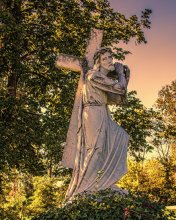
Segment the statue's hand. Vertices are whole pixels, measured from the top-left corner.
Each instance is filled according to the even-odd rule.
[[[115,69],[117,74],[123,74],[124,72],[123,64],[119,63],[115,63]]]

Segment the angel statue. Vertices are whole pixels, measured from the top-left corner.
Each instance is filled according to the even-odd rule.
[[[95,53],[93,57],[93,68],[88,71],[81,79],[79,83],[79,91],[76,96],[75,103],[67,136],[67,142],[64,151],[62,162],[64,166],[72,168],[73,172],[71,180],[66,195],[67,198],[71,198],[75,195],[84,192],[92,192],[109,188],[121,191],[115,184],[127,171],[127,151],[129,139],[129,136],[126,131],[115,122],[111,118],[108,106],[110,104],[120,104],[124,102],[126,98],[127,85],[129,80],[129,68],[120,63],[113,64],[112,52],[111,48],[105,47],[100,47]]]

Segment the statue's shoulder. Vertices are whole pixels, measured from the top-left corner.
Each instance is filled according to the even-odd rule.
[[[90,80],[100,75],[100,72],[94,69],[92,69],[88,71],[87,74],[87,79]]]

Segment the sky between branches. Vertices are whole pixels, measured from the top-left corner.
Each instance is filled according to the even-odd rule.
[[[131,72],[131,80],[129,86],[129,90],[137,90],[138,96],[146,107],[152,107],[157,97],[159,90],[164,86],[171,83],[171,81],[176,79],[176,0],[113,0],[109,0],[110,3],[114,10],[120,12],[124,14],[128,17],[135,14],[140,16],[140,12],[145,8],[152,9],[153,12],[151,16],[152,25],[150,30],[145,30],[145,35],[148,42],[146,45],[144,44],[136,46],[132,40],[128,45],[120,44],[119,46],[131,51],[132,55],[127,55],[126,61],[125,59],[124,63],[130,66]]]

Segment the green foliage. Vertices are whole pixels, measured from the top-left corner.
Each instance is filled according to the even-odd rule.
[[[5,98],[1,96],[0,99],[1,112],[2,120],[0,124],[1,129],[0,132],[1,139],[0,142],[0,152],[1,170],[6,169],[6,166],[11,167],[15,167],[20,170],[26,171],[30,171],[34,173],[41,173],[43,168],[41,160],[38,156],[39,154],[38,150],[39,150],[43,140],[40,134],[43,133],[43,129],[42,124],[40,120],[40,115],[36,114],[37,108],[35,101],[31,99],[26,100],[22,99],[20,101],[13,98],[14,97],[9,97]],[[33,114],[33,110],[35,113]]]
[[[165,198],[165,202],[169,202],[172,198],[171,191],[175,190],[176,188],[174,184],[175,181],[174,174],[176,171],[176,159],[175,161],[176,154],[176,150],[175,152],[176,146],[176,117],[175,108],[176,86],[176,81],[172,81],[170,85],[167,85],[160,90],[158,94],[158,98],[156,102],[156,105],[157,113],[154,120],[153,142],[153,146],[154,146],[158,154],[158,158],[164,169],[164,176],[163,174],[165,181],[163,187],[165,193],[162,194],[164,200]]]
[[[70,179],[70,175],[66,172],[62,172],[62,176],[60,175],[51,178],[46,175],[41,177],[37,176],[27,175],[23,173],[19,173],[16,169],[9,171],[8,175],[4,174],[2,177],[2,189],[0,197],[0,215],[2,220],[8,219],[9,220],[17,220],[24,219],[28,220],[48,210],[60,207],[65,197],[66,188],[68,187],[68,183]]]
[[[174,176],[174,170],[168,174],[170,175],[170,176],[166,178],[166,173],[165,166],[157,159],[151,159],[142,163],[140,162],[136,163],[135,161],[131,160],[128,161],[128,173],[118,182],[118,186],[126,189],[129,190],[134,193],[138,192],[142,192],[148,195],[148,197],[152,200],[165,205],[174,205],[176,200],[175,189],[176,191],[176,180]]]
[[[60,208],[55,210],[52,210],[37,217],[32,220],[75,220],[79,219],[92,220],[90,219],[99,220],[111,220],[115,219],[122,220],[126,219],[127,220],[145,220],[149,219],[162,220],[173,219],[175,218],[173,213],[166,213],[164,206],[160,205],[155,202],[149,200],[146,196],[140,195],[134,195],[130,194],[126,196],[113,191],[108,190],[102,191],[95,193],[91,195],[86,193],[76,197],[71,201],[70,201]]]
[[[158,152],[159,158],[162,164],[167,168],[167,167],[171,167],[176,165],[175,161],[172,158],[175,152],[176,134],[176,117],[175,108],[176,86],[176,81],[172,81],[170,85],[167,85],[160,90],[159,93],[158,100],[157,98],[156,105],[157,113],[154,121],[153,144]]]
[[[154,114],[154,110],[152,109],[147,109],[142,103],[136,96],[136,91],[132,91],[127,94],[127,101],[123,106],[115,107],[113,109],[113,114],[112,112],[113,119],[123,127],[127,132],[130,136],[130,143],[129,147],[130,153],[136,161],[144,160],[146,153],[151,152],[153,148],[151,144],[150,145],[147,139],[151,136],[153,129],[153,124],[152,119]]]
[[[111,193],[107,196],[106,192],[99,193],[87,198],[79,196],[72,207],[63,207],[67,187],[70,180],[70,175],[67,169],[61,169],[57,177],[49,178],[47,175],[40,177],[20,173],[16,170],[9,171],[8,174],[4,174],[2,178],[3,182],[0,198],[0,215],[2,220],[8,219],[9,220],[17,220],[24,219],[29,220],[38,216],[42,219],[46,219],[46,215],[50,219],[58,219],[55,216],[63,216],[67,215],[65,219],[69,219],[69,215],[78,216],[84,216],[83,211],[88,217],[90,213],[96,213],[98,219],[104,219],[100,216],[115,216],[119,213],[119,219],[120,214],[124,214],[124,209],[131,207],[131,215],[136,219],[140,219],[139,217],[144,208],[141,202],[147,200],[143,197],[135,196],[130,195],[128,198],[119,197],[115,198]],[[174,205],[176,200],[175,193],[176,182],[171,189],[165,188],[165,173],[163,165],[157,160],[149,160],[143,164],[130,161],[128,168],[128,173],[122,178],[118,184],[121,188],[125,188],[135,194],[138,192],[142,192],[146,194],[154,204]],[[153,215],[154,210],[150,210],[148,214],[149,218]],[[158,208],[162,206],[161,205],[157,205]],[[132,215],[136,212],[136,216]],[[108,220],[112,218],[107,217]],[[44,212],[48,213],[43,215]],[[103,196],[103,202],[101,201]],[[106,197],[104,201],[104,196]]]
[[[0,213],[1,219],[6,219],[11,220],[16,219],[20,219],[21,216],[23,211],[23,207],[26,199],[25,194],[25,188],[23,182],[24,177],[22,173],[21,175],[17,170],[13,169],[12,171],[7,174],[4,174],[2,177],[2,189],[0,197],[1,202],[0,205]]]
[[[176,94],[176,80],[174,81],[173,81],[168,85],[165,86],[159,91],[157,100],[156,101],[156,107],[162,114],[168,122],[169,123],[173,125],[175,125],[176,123],[176,114],[175,110]]]

